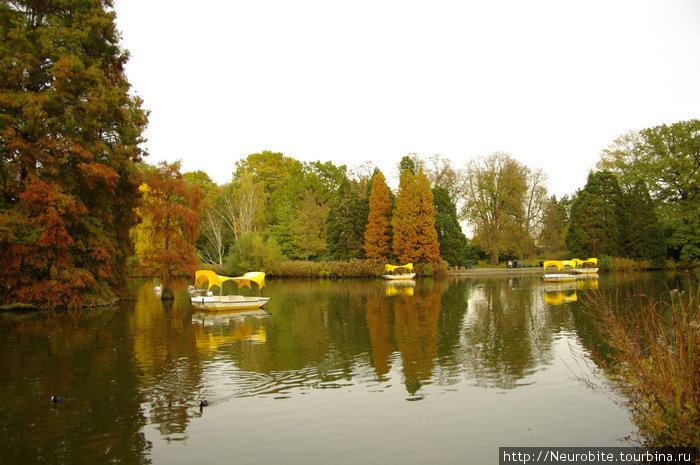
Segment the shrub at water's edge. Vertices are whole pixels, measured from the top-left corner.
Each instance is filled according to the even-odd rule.
[[[681,261],[677,262],[671,258],[666,261],[665,264],[660,265],[644,259],[636,259],[603,255],[599,261],[599,267],[601,271],[612,271],[631,272],[664,269],[691,269],[698,266],[697,261]]]
[[[637,260],[629,258],[614,257],[603,255],[599,262],[599,267],[601,271],[621,271],[625,272],[634,271],[644,271],[652,268],[651,264],[649,260]]]
[[[379,277],[385,273],[384,269],[386,262],[382,261],[353,259],[348,261],[326,261],[322,262],[300,261],[286,261],[273,264],[265,271],[269,276],[295,278],[352,278],[359,277],[368,278]],[[441,276],[445,274],[448,268],[447,263],[443,261],[439,263],[420,263],[414,264],[414,272],[419,276]]]
[[[634,421],[639,429],[638,435],[645,445],[656,447],[700,447],[700,357],[700,306],[697,299],[700,288],[694,292],[692,288],[689,292],[673,290],[660,300],[641,292],[623,299],[618,294],[592,293],[585,303],[588,313],[596,326],[606,337],[615,354],[613,358],[596,357],[598,362],[629,399],[629,407]]]

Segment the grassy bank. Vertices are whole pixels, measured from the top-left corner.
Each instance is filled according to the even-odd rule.
[[[671,290],[659,300],[638,290],[634,295],[623,296],[601,292],[593,293],[586,303],[587,313],[593,320],[596,326],[606,337],[615,354],[611,359],[597,359],[599,364],[630,400],[629,405],[633,420],[639,428],[639,437],[645,445],[656,447],[699,447],[700,443],[700,308],[698,300],[698,290],[686,291]]]

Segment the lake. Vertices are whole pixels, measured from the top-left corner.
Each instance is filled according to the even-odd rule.
[[[186,291],[177,292],[174,301],[160,301],[148,283],[136,289],[137,299],[114,307],[63,313],[0,314],[0,395],[0,463],[306,464],[498,464],[498,446],[623,446],[635,430],[623,401],[598,375],[590,354],[606,348],[585,314],[582,299],[595,289],[628,288],[637,279],[656,289],[688,285],[685,276],[647,273],[638,275],[601,275],[599,279],[544,287],[541,277],[422,279],[402,284],[373,280],[269,280],[262,293],[272,298],[262,314],[230,315],[193,313]],[[66,402],[50,402],[53,394]]]

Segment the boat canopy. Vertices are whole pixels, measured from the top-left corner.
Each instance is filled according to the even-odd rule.
[[[577,268],[583,266],[581,265],[588,264],[593,265],[593,267],[597,266],[598,262],[598,258],[590,258],[586,260],[583,260],[575,258],[571,260],[576,263]]]
[[[554,267],[558,270],[564,269],[568,266],[572,268],[576,268],[576,262],[573,260],[548,260],[543,262],[543,269],[547,269],[549,267]]]
[[[564,268],[565,267],[563,263],[561,261],[557,260],[548,260],[543,262],[543,268],[546,269],[550,267],[554,267],[558,270],[560,270]]]
[[[251,287],[251,282],[255,282],[262,289],[265,285],[265,272],[250,272],[246,273],[242,276],[235,277],[231,277],[219,275],[210,270],[197,270],[195,273],[195,286],[199,287],[203,286],[205,282],[208,282],[208,289],[216,285],[222,288],[225,281],[234,281],[239,287]]]
[[[409,270],[413,270],[413,263],[407,263],[409,264],[401,265],[392,265],[388,264],[384,267],[386,272],[391,272],[398,268],[405,268]]]

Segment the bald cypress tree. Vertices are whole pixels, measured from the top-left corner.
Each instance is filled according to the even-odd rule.
[[[141,185],[143,196],[138,210],[141,222],[132,230],[132,234],[138,238],[135,242],[138,261],[135,268],[138,272],[150,277],[158,278],[167,284],[174,277],[193,276],[197,268],[198,260],[195,245],[199,232],[200,222],[198,209],[204,194],[197,187],[186,183],[179,170],[180,161],[170,164],[163,162],[146,176],[146,184]]]
[[[0,280],[6,287],[0,295],[0,302],[22,302],[51,307],[64,306],[72,307],[104,301],[125,288],[127,258],[133,253],[128,232],[136,221],[135,208],[138,202],[140,181],[135,165],[142,155],[138,145],[147,120],[139,99],[130,95],[124,68],[128,55],[120,46],[111,0],[90,0],[65,2],[17,0],[0,4],[0,216]]]
[[[369,212],[368,219],[364,234],[364,243],[363,248],[368,259],[383,260],[387,259],[391,251],[391,223],[392,207],[390,197],[390,191],[386,183],[385,178],[381,172],[377,170],[372,178],[372,185],[369,197]]]
[[[440,254],[435,225],[433,197],[427,177],[420,171],[415,175],[408,169],[404,169],[400,178],[399,192],[396,201],[396,208],[392,219],[393,237],[393,252],[399,263],[416,262],[435,263],[440,261]]]

